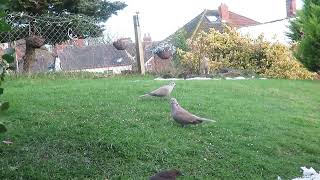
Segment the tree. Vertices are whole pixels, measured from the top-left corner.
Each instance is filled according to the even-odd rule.
[[[296,57],[310,70],[315,72],[320,71],[320,13],[320,0],[304,0],[304,5],[302,9],[298,14],[297,18],[291,22],[289,27],[291,32],[287,34],[292,40],[298,43],[296,53]]]
[[[116,15],[119,10],[121,10],[127,6],[126,4],[118,1],[112,2],[104,0],[9,0],[8,13],[11,15],[6,18],[12,28],[10,34],[6,33],[0,33],[0,42],[8,42],[24,38],[29,35],[30,31],[41,35],[46,39],[46,43],[51,44],[55,44],[70,39],[69,33],[77,37],[95,37],[102,36],[104,28],[100,23],[106,21],[114,14]]]
[[[47,14],[49,13],[58,15],[64,12],[69,12],[69,13],[85,15],[91,17],[100,22],[106,21],[109,18],[114,14],[116,15],[117,11],[121,10],[127,6],[125,3],[117,1],[113,2],[108,1],[104,0],[10,0],[9,7],[10,11],[22,12],[26,12],[30,14],[34,14],[38,15]]]
[[[178,51],[182,50],[183,51],[188,51],[187,38],[187,33],[184,29],[180,29],[174,34],[172,42],[174,46],[175,46]],[[173,57],[173,62],[174,60],[175,65],[180,65],[181,55],[180,57],[179,53],[175,53]]]
[[[297,17],[297,18],[292,21],[290,21],[289,30],[290,31],[285,34],[294,42],[296,42],[301,41],[303,33],[301,27],[301,22],[300,18]],[[298,13],[299,15],[299,12]]]
[[[112,2],[105,0],[9,0],[9,4],[7,10],[9,14],[6,18],[6,21],[11,25],[11,31],[7,33],[0,33],[0,42],[11,42],[20,39],[25,39],[30,36],[36,35],[41,37],[46,41],[43,43],[54,45],[63,42],[72,38],[76,38],[99,37],[103,35],[104,28],[100,23],[106,21],[114,14],[126,7],[126,4],[118,1]],[[26,53],[24,57],[24,72],[29,72],[29,65],[34,61],[35,47],[28,47],[28,43],[27,42]]]
[[[7,51],[2,57],[0,60],[0,86],[2,80],[3,82],[6,69],[8,66],[8,64],[14,61],[14,59],[12,55],[15,52],[13,51],[9,52]],[[0,32],[10,31],[10,26],[6,23],[4,19],[6,16],[5,10],[8,2],[8,0],[0,0]],[[0,111],[3,111],[8,109],[9,107],[9,103],[7,102],[0,102]],[[5,126],[5,125],[0,122],[0,133],[2,133],[6,131],[7,130]],[[4,89],[2,88],[0,88],[0,95],[3,94]]]

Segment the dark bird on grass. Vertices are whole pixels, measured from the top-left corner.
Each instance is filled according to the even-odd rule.
[[[183,127],[186,125],[191,124],[198,124],[203,122],[204,121],[217,122],[214,120],[208,119],[199,117],[195,115],[192,114],[181,107],[175,98],[171,98],[171,115],[173,119]]]
[[[159,88],[148,93],[141,96],[140,97],[154,96],[157,97],[165,97],[170,96],[170,95],[176,84],[174,83],[176,82],[171,82],[170,84],[166,85],[163,86]]]
[[[170,170],[162,171],[158,173],[151,177],[150,176],[150,180],[176,180],[176,177],[181,176],[182,176],[182,173],[179,171],[175,169]]]

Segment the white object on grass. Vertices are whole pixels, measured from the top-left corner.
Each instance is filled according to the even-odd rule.
[[[57,57],[55,58],[54,67],[54,71],[57,72],[61,71],[62,70],[61,66],[61,62],[59,57]]]
[[[311,166],[309,169],[305,167],[301,167],[301,168],[303,171],[303,176],[301,177],[295,178],[291,180],[320,180],[320,171],[318,174]]]
[[[164,79],[166,78],[162,78],[158,77],[160,78],[155,78],[154,80],[168,81],[174,81],[178,80],[182,80],[184,79],[174,78],[170,78]]]
[[[196,77],[192,78],[188,78],[185,80],[212,80],[212,78],[200,77]]]
[[[305,167],[301,167],[301,168],[303,171],[303,176],[311,176],[317,174],[317,173],[311,166],[309,169]]]
[[[224,79],[228,80],[244,80],[247,78],[240,76],[238,77],[233,77],[235,78],[227,77]]]
[[[240,76],[238,77],[232,78],[235,80],[245,80],[247,78]]]

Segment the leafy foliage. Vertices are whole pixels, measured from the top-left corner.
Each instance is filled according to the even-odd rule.
[[[10,50],[2,56],[2,59],[0,59],[0,86],[2,81],[4,80],[5,70],[9,67],[8,64],[13,62],[14,60],[13,56],[11,55],[15,52],[12,50]],[[2,32],[10,30],[10,26],[5,22],[3,18],[6,16],[5,10],[8,2],[7,0],[0,0],[0,32]],[[9,103],[7,102],[0,102],[0,111],[3,111],[8,109],[9,107]],[[2,133],[6,131],[6,127],[0,122],[0,133]],[[2,89],[4,88],[0,88],[0,95],[2,95],[4,90]]]
[[[9,20],[11,27],[10,35],[7,33],[0,33],[0,39],[4,42],[12,41],[17,40],[24,38],[29,35],[29,24],[32,30],[33,31],[45,38],[45,43],[49,44],[53,44],[61,42],[70,39],[70,35],[75,38],[98,37],[102,35],[103,31],[103,26],[99,25],[95,20],[89,17],[75,14],[69,14],[65,13],[58,16],[55,16],[46,14],[38,16],[30,16],[26,14],[20,13],[12,13]]]
[[[299,59],[309,70],[314,71],[320,71],[320,43],[319,45],[320,37],[320,0],[305,0],[303,8],[298,15],[296,19],[292,21],[289,27],[291,31],[288,35],[292,40],[298,42],[296,54],[297,59]]]
[[[32,0],[10,0],[9,6],[10,10],[18,12],[27,12],[27,13],[40,15],[45,14],[61,14],[64,12],[75,14],[80,14],[88,16],[93,18],[98,21],[106,21],[113,14],[117,14],[117,11],[121,10],[127,6],[125,3],[117,1],[113,2],[101,0],[44,0],[40,0],[36,1]]]
[[[11,63],[15,60],[14,59],[12,55],[13,54],[4,54],[0,62],[0,84],[1,86],[1,81],[5,80],[4,79],[5,73],[7,68],[9,68],[9,63]],[[4,111],[8,109],[9,107],[9,102],[0,102],[0,111]],[[0,122],[0,133],[6,131],[6,127]],[[4,91],[4,89],[2,88],[0,88],[0,95],[2,95]],[[14,51],[13,52],[14,54]]]
[[[7,8],[6,4],[8,3],[8,0],[0,0],[0,32],[6,32],[10,30],[10,26],[6,23],[5,19],[6,15],[5,11]]]
[[[46,39],[46,43],[51,44],[55,44],[70,39],[70,34],[74,38],[97,37],[101,36],[104,29],[104,26],[100,23],[105,21],[120,10],[126,7],[126,4],[117,1],[113,2],[101,0],[68,0],[70,1],[62,0],[41,0],[37,1],[31,0],[10,0],[8,9],[9,15],[5,17],[11,28],[10,33],[0,33],[0,40],[3,42],[7,42],[25,38],[30,35],[30,31],[33,34],[40,35]]]
[[[199,72],[203,57],[208,57],[210,70],[217,70],[226,67],[249,70],[261,75],[273,78],[304,79],[312,79],[314,75],[304,68],[302,64],[297,61],[293,56],[289,48],[279,43],[272,43],[264,40],[262,35],[256,39],[252,39],[248,37],[242,36],[232,28],[226,27],[223,34],[213,29],[208,33],[203,32],[198,35],[193,42],[190,43],[190,51],[185,51],[179,50],[178,52],[183,56],[182,63],[190,72]]]
[[[5,126],[1,123],[0,124],[0,133],[6,132],[7,130]]]
[[[289,28],[289,32],[286,33],[286,34],[293,42],[300,41],[302,37],[303,33],[301,27],[301,23],[302,23],[300,18],[298,16],[297,18],[291,21],[290,20],[290,24],[288,28]],[[299,16],[299,11],[298,14]]]
[[[173,44],[176,48],[177,49],[184,51],[187,51],[188,50],[187,37],[186,39],[187,35],[187,32],[183,29],[181,30],[179,30],[175,35],[173,39]],[[180,65],[181,56],[177,53],[175,53],[173,57],[173,61],[174,61],[176,65]]]
[[[175,35],[173,39],[173,45],[177,48],[182,49],[180,50],[186,51],[188,50],[187,37],[187,32],[183,29],[181,30],[179,30]]]

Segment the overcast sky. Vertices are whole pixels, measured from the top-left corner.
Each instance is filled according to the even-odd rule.
[[[205,9],[218,9],[218,6],[222,3],[226,3],[231,11],[245,16],[260,22],[264,22],[277,19],[284,18],[286,15],[286,0],[119,0],[124,2],[128,5],[124,10],[120,11],[117,16],[113,16],[107,21],[106,25],[107,29],[106,33],[111,34],[111,37],[115,38],[126,37],[130,37],[134,40],[133,20],[133,16],[137,10],[139,12],[142,35],[149,32],[153,40],[162,40],[173,33],[179,28],[201,13]],[[299,10],[302,6],[302,0],[297,0],[297,7]]]

